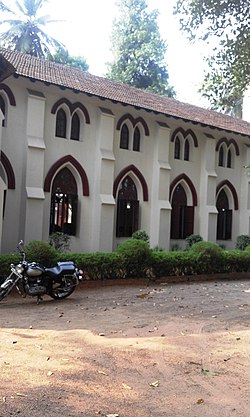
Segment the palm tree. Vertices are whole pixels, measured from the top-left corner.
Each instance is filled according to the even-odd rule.
[[[44,29],[47,24],[57,22],[59,20],[51,20],[50,15],[38,16],[42,8],[47,1],[48,0],[15,0],[12,7],[9,6],[9,0],[0,1],[0,10],[7,19],[1,19],[0,25],[8,28],[4,32],[0,33],[0,43],[3,47],[22,52],[41,58],[46,58],[47,54],[51,54],[56,50],[67,51],[64,45],[55,39],[47,35]]]

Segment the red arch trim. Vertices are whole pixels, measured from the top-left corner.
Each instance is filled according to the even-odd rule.
[[[230,181],[226,180],[223,180],[223,181],[219,183],[216,189],[216,195],[218,195],[221,190],[226,186],[229,188],[232,194],[234,202],[234,206],[235,210],[237,210],[239,209],[239,205],[237,193],[235,188]]]
[[[9,160],[2,150],[1,153],[1,161],[7,176],[7,185],[8,189],[15,189],[15,177],[13,169],[11,164]]]
[[[225,143],[228,148],[231,145],[232,143],[235,149],[236,155],[239,156],[240,152],[239,153],[239,148],[235,140],[233,139],[222,138],[217,142],[216,147],[216,151],[218,151],[220,147],[221,144],[224,143]]]
[[[136,175],[140,182],[142,187],[143,193],[143,201],[148,201],[148,189],[147,184],[144,177],[138,169],[133,165],[130,165],[126,167],[119,173],[114,182],[113,189],[113,195],[115,199],[117,192],[117,191],[119,184],[124,177],[130,172],[132,172]]]
[[[16,106],[16,103],[14,95],[12,91],[8,86],[3,83],[0,83],[0,90],[3,90],[6,94],[9,100],[10,104],[10,105],[15,106]]]
[[[177,136],[179,132],[183,137],[184,139],[188,137],[189,136],[191,136],[193,140],[195,148],[196,147],[198,147],[198,142],[197,138],[195,134],[191,129],[185,130],[181,127],[178,128],[177,129],[176,128],[171,137],[171,142],[173,142],[175,140],[176,134]]]
[[[73,104],[66,98],[61,98],[54,104],[51,110],[51,114],[55,114],[58,109],[62,104],[66,104],[70,110],[71,114],[77,109],[80,109],[84,115],[85,116],[85,120],[87,124],[90,124],[90,119],[89,114],[86,108],[82,103],[78,102],[73,103]]]
[[[130,114],[128,113],[124,115],[118,120],[116,128],[118,130],[120,130],[121,126],[122,125],[124,121],[128,119],[132,124],[133,127],[140,123],[143,127],[144,128],[145,136],[149,136],[149,129],[147,124],[143,118],[141,117],[135,118]]]
[[[193,200],[193,205],[196,206],[198,201],[197,194],[194,185],[190,179],[187,175],[183,173],[176,177],[172,182],[170,186],[170,198],[171,196],[173,191],[177,184],[181,182],[181,181],[185,181],[189,187],[190,188]]]
[[[61,167],[67,163],[71,164],[75,167],[79,174],[81,178],[82,184],[82,188],[83,196],[89,196],[89,184],[87,176],[83,168],[80,164],[75,158],[70,155],[68,155],[61,158],[52,165],[46,176],[44,183],[44,191],[46,192],[50,192],[52,180],[55,174]]]

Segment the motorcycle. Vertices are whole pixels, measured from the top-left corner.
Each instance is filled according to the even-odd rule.
[[[0,286],[0,301],[6,297],[12,290],[15,286],[20,296],[25,297],[28,295],[33,297],[37,297],[37,305],[42,300],[42,296],[48,295],[54,299],[64,299],[72,294],[79,283],[83,278],[84,274],[82,270],[78,269],[73,261],[59,262],[54,267],[48,268],[36,262],[28,263],[25,259],[24,241],[20,241],[17,246],[20,256],[20,262],[16,265],[12,264],[10,265],[11,273]]]

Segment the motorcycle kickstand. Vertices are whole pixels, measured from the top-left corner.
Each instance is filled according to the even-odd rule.
[[[43,302],[43,298],[41,296],[37,296],[37,300],[36,304],[39,305],[42,300]]]

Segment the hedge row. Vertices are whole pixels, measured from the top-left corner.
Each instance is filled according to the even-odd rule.
[[[224,273],[246,272],[250,272],[250,249],[249,245],[245,250],[224,250],[214,243],[204,241],[196,243],[188,250],[176,252],[156,251],[150,249],[148,243],[142,240],[130,239],[118,247],[117,251],[110,253],[59,253],[49,245],[43,242],[31,242],[26,249],[26,257],[27,261],[36,261],[41,263],[46,266],[53,266],[59,260],[64,261],[71,260],[75,262],[77,266],[85,271],[87,279],[94,280],[100,280],[128,278],[157,278],[171,276]],[[5,277],[9,274],[10,268],[10,263],[18,263],[18,254],[0,255],[0,277]]]

